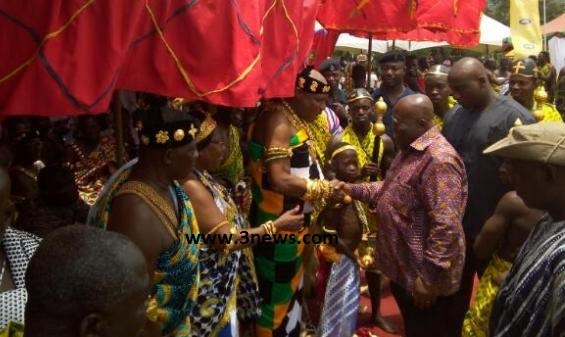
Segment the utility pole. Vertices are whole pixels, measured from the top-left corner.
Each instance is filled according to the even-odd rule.
[[[546,4],[546,0],[543,0],[543,15],[544,21],[543,19],[543,24],[544,26],[547,22]],[[545,52],[547,49],[547,45],[546,36],[543,32],[543,30],[542,29],[543,44],[543,48],[542,48]]]

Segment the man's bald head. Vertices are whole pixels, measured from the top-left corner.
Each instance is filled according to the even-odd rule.
[[[467,57],[456,62],[451,69],[448,76],[449,85],[455,98],[464,108],[482,111],[486,106],[494,93],[489,81],[487,71],[483,64],[478,59]]]
[[[401,105],[402,111],[409,112],[406,118],[420,119],[431,122],[433,119],[434,114],[433,111],[433,105],[430,99],[426,95],[422,94],[416,94],[412,95],[409,95],[402,98],[397,102],[397,105]]]
[[[394,108],[393,117],[393,122],[395,142],[401,149],[405,149],[413,142],[433,127],[433,105],[430,99],[426,95],[416,94],[404,97],[398,101]]]
[[[124,235],[92,227],[78,225],[59,228],[44,239],[29,263],[26,273],[25,281],[28,294],[25,316],[25,335],[30,337],[41,336],[104,336],[108,337],[137,336],[145,321],[145,302],[149,293],[150,281],[144,256],[137,246]]]
[[[448,78],[457,78],[461,77],[477,79],[482,77],[486,78],[486,69],[481,61],[475,58],[469,57],[465,57],[455,63],[448,73]]]

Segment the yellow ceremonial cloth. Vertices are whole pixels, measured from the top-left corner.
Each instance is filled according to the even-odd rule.
[[[488,337],[489,322],[493,305],[500,287],[493,281],[497,276],[510,270],[512,264],[495,254],[490,262],[481,279],[478,288],[475,299],[465,317],[463,329],[462,333],[462,337]]]

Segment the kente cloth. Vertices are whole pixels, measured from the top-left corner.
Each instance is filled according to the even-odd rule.
[[[295,234],[297,241],[293,243],[289,241],[277,244],[261,243],[254,247],[254,260],[262,299],[261,316],[257,323],[257,332],[259,337],[270,336],[298,336],[300,331],[301,306],[304,268],[303,263],[304,244],[302,239],[307,230]],[[252,188],[253,202],[250,217],[251,227],[257,227],[269,220],[274,220],[285,211],[292,209],[298,205],[302,206],[305,217],[306,226],[310,225],[310,216],[313,211],[313,206],[297,197],[286,196],[276,192],[271,188],[263,161],[266,150],[264,146],[252,140],[249,146],[251,163],[249,169],[253,182]],[[307,142],[308,138],[305,130],[298,130],[289,141],[289,145],[292,150],[291,164],[291,174],[295,176],[313,179],[324,179],[318,162],[310,155]]]
[[[308,125],[313,134],[314,140],[317,144],[320,150],[321,159],[320,159],[321,163],[325,163],[325,156],[327,147],[331,140],[333,135],[340,133],[341,127],[339,123],[339,119],[336,115],[334,111],[327,107],[317,116],[317,118],[312,122],[308,123]]]
[[[427,284],[434,284],[439,296],[450,296],[459,289],[465,257],[465,239],[463,229],[461,224],[467,198],[467,181],[463,161],[454,149],[434,126],[403,150],[397,153],[383,181],[350,185],[352,198],[372,204],[379,217],[379,232],[376,238],[376,247],[375,262],[385,275],[408,291],[413,291],[416,279],[420,278]]]
[[[74,157],[71,163],[71,166],[75,174],[75,179],[79,192],[79,197],[90,206],[95,203],[102,189],[107,178],[115,172],[115,143],[112,137],[102,137],[97,147],[91,153],[85,153],[77,141],[69,145]]]
[[[9,322],[4,328],[0,328],[0,337],[23,337],[24,332],[24,328],[22,324],[20,324],[13,322]]]
[[[331,270],[326,289],[324,302],[320,321],[316,335],[320,337],[351,337],[355,333],[359,304],[360,294],[360,278],[359,269],[356,263],[343,254],[340,261],[332,263]]]
[[[219,336],[223,330],[224,334],[230,332],[231,336],[239,336],[237,328],[238,318],[237,314],[242,313],[240,317],[249,320],[257,319],[260,314],[259,308],[260,299],[257,281],[251,271],[253,267],[241,250],[235,250],[226,256],[207,245],[201,245],[199,253],[200,287],[199,285],[195,309],[191,314],[192,336],[196,337]],[[198,178],[213,196],[216,206],[237,231],[245,227],[245,218],[241,215],[237,206],[226,189],[221,185],[206,171],[201,172],[195,171]],[[244,289],[247,293],[240,293]],[[233,330],[236,334],[231,334]]]
[[[500,287],[495,283],[494,279],[498,276],[510,270],[512,263],[503,259],[496,254],[492,258],[481,279],[476,293],[474,301],[471,306],[465,317],[462,334],[462,337],[488,337],[489,323],[493,305]]]
[[[0,292],[0,329],[10,322],[24,323],[24,312],[27,301],[27,293],[25,287],[25,275],[28,264],[33,255],[41,242],[40,238],[30,233],[7,227],[0,245],[4,249],[6,262],[4,272],[6,275],[6,270],[10,270],[15,289]]]
[[[554,221],[547,213],[536,225],[518,252],[510,271],[499,291],[493,306],[490,322],[489,337],[505,337],[562,336],[565,331],[565,221]]]
[[[196,299],[199,282],[198,259],[198,245],[188,243],[187,236],[200,233],[198,227],[191,204],[183,188],[175,181],[170,188],[171,195],[175,203],[179,222],[176,230],[177,238],[171,246],[161,253],[157,261],[153,277],[152,296],[148,304],[147,315],[150,320],[156,321],[160,324],[163,335],[169,335],[177,337],[185,337],[190,335],[190,318]],[[128,162],[125,169],[119,169],[109,180],[110,184],[106,185],[104,191],[94,206],[93,213],[89,214],[88,224],[106,229],[111,212],[112,200],[118,194],[128,181],[131,170],[137,161]]]

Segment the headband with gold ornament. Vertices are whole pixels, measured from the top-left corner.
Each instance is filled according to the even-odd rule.
[[[160,148],[173,148],[182,146],[190,143],[195,140],[199,132],[200,120],[187,112],[170,108],[165,105],[160,107],[150,107],[149,109],[136,111],[136,119],[139,119],[138,125],[139,129],[140,144],[145,147]]]
[[[303,71],[298,74],[296,81],[296,86],[300,89],[304,91],[309,93],[320,94],[328,94],[331,90],[331,86],[318,80],[311,77],[310,74],[313,69],[312,66],[307,66]]]
[[[205,118],[200,126],[200,131],[196,137],[197,144],[198,143],[199,143],[211,135],[214,130],[215,130],[217,126],[217,122],[214,119],[210,114],[206,114],[206,118]]]
[[[333,151],[330,157],[330,160],[333,160],[335,156],[336,156],[339,154],[348,150],[352,150],[356,152],[357,154],[357,151],[355,147],[349,144],[346,144],[339,147]]]

